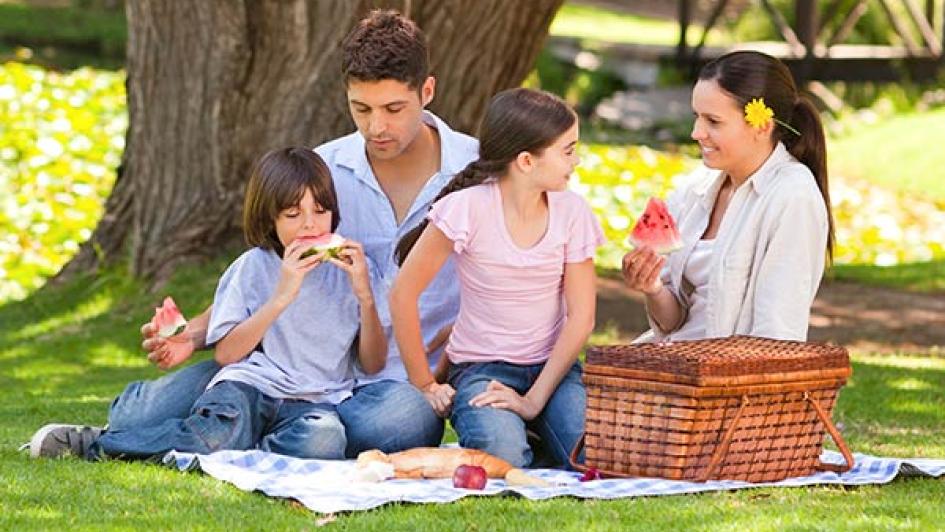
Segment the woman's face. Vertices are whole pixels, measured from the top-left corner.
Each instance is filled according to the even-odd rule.
[[[772,145],[770,140],[771,124],[764,128],[756,129],[750,126],[745,120],[743,107],[728,93],[723,90],[715,80],[701,80],[694,86],[692,97],[692,106],[695,120],[691,136],[700,146],[703,162],[707,167],[720,170],[734,177],[746,178],[758,168],[770,152]]]
[[[315,201],[311,191],[307,187],[298,205],[289,207],[281,211],[275,220],[276,233],[283,247],[287,247],[292,241],[299,238],[319,236],[331,232],[332,212],[323,208],[320,204]]]

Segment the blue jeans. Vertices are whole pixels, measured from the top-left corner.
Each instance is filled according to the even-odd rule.
[[[257,448],[267,451],[303,458],[343,459],[346,442],[344,429],[333,405],[273,398],[264,394],[251,385],[233,381],[222,381],[201,395],[194,404],[186,418],[168,418],[153,426],[124,429],[109,428],[97,441],[92,450],[93,457],[101,454],[131,458],[150,458],[174,450],[206,454],[225,449],[242,450]]]
[[[451,417],[451,421],[459,436],[461,447],[479,449],[506,460],[518,468],[537,464],[554,467],[568,467],[570,454],[584,429],[586,398],[580,363],[575,363],[561,381],[538,416],[527,422],[514,412],[499,408],[470,406],[468,401],[485,390],[491,380],[497,380],[524,395],[536,380],[545,364],[518,365],[502,362],[456,364],[451,367],[449,381],[456,390]],[[541,437],[544,452],[536,456],[527,440],[526,429],[531,429]]]
[[[439,446],[443,436],[444,422],[435,412],[419,390],[408,382],[380,381],[356,388],[352,397],[338,405],[337,410],[345,427],[348,442],[346,456],[354,459],[362,450],[377,449],[389,453],[417,447]]]
[[[130,383],[120,395],[114,399],[110,407],[108,419],[109,430],[123,430],[156,426],[168,420],[188,417],[197,399],[202,395],[213,376],[219,371],[220,367],[212,358],[178,370],[151,381],[137,381]]]

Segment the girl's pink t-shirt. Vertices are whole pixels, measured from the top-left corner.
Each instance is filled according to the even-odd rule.
[[[537,364],[547,360],[565,321],[565,303],[563,295],[564,264],[581,262],[594,257],[596,248],[606,241],[599,223],[584,198],[570,191],[548,192],[549,222],[545,235],[532,248],[522,249],[513,242],[505,224],[500,192],[497,182],[493,180],[448,195],[433,205],[427,218],[453,242],[461,296],[459,313],[446,348],[450,361],[455,363],[503,361],[520,365]]]

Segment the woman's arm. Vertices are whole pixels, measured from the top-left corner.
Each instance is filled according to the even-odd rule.
[[[771,210],[772,217],[768,226],[762,229],[768,240],[756,279],[753,302],[751,335],[780,339],[803,341],[807,339],[810,311],[824,271],[828,228],[826,210],[818,191],[812,185],[806,194],[800,186],[778,199],[784,202],[783,208]]]
[[[440,229],[431,223],[425,228],[398,274],[390,293],[390,305],[391,319],[400,354],[411,383],[424,392],[433,407],[442,415],[448,410],[452,395],[446,392],[453,390],[449,385],[438,385],[430,370],[423,342],[418,305],[419,297],[436,275],[452,252],[453,244]],[[438,387],[445,387],[442,392]]]
[[[634,250],[624,256],[622,263],[622,274],[626,285],[633,290],[642,292],[645,297],[646,310],[650,318],[664,334],[671,332],[680,326],[685,317],[685,313],[676,298],[664,283],[661,275],[666,259],[647,247],[643,247]]]
[[[596,290],[596,277],[593,261],[589,259],[582,262],[565,264],[563,287],[567,310],[566,321],[548,359],[538,377],[526,394],[522,397],[513,389],[497,381],[492,381],[486,391],[473,398],[469,404],[479,407],[490,406],[507,409],[515,412],[524,419],[531,420],[541,412],[563,378],[577,359],[580,352],[594,328],[595,320]]]

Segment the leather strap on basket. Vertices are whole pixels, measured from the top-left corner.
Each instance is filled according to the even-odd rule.
[[[705,482],[712,476],[723,460],[726,454],[734,434],[745,408],[749,403],[747,396],[743,395],[741,399],[741,403],[737,412],[729,427],[718,446],[716,448],[712,456],[709,464],[704,473],[697,478],[697,482]]]
[[[818,417],[837,446],[841,453],[846,463],[844,465],[830,464],[818,461],[817,469],[821,471],[828,471],[840,473],[848,471],[853,468],[854,462],[852,454],[838,430],[817,400],[811,397],[809,393],[805,392],[804,397],[813,407]]]

